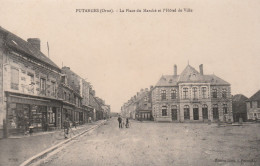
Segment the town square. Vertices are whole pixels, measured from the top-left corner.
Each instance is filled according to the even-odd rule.
[[[260,64],[260,31],[259,13],[260,4],[257,0],[238,2],[234,0],[204,1],[182,1],[178,0],[146,1],[131,0],[110,2],[103,0],[96,1],[86,0],[73,1],[69,0],[44,1],[38,0],[11,1],[0,0],[0,166],[58,166],[63,165],[74,166],[166,166],[170,165],[185,166],[235,166],[239,165],[252,166],[260,165]]]

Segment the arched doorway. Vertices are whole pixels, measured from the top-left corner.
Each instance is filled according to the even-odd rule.
[[[219,118],[218,106],[219,105],[215,104],[213,106],[213,118],[214,120],[218,120]]]
[[[190,120],[190,110],[188,105],[185,105],[184,108],[184,120]]]
[[[203,103],[202,108],[203,119],[208,119],[208,107],[205,103],[204,105]]]
[[[177,106],[175,105],[174,104],[171,108],[172,121],[173,120],[177,120]]]
[[[193,105],[193,119],[195,120],[199,120],[199,109],[198,105]]]

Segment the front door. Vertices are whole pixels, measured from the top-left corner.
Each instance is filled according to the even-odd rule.
[[[208,119],[208,109],[206,108],[202,108],[203,118],[204,119]]]
[[[173,109],[171,110],[172,116],[172,120],[177,120],[177,109]]]
[[[219,119],[219,115],[218,108],[213,108],[213,118],[214,120],[218,120]]]
[[[199,115],[198,108],[193,108],[193,116],[194,120],[199,120]]]

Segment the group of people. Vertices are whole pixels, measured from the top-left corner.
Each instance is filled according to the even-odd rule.
[[[127,128],[129,128],[129,120],[127,117],[125,121],[123,119],[119,114],[118,118],[119,128],[123,128],[125,126]]]

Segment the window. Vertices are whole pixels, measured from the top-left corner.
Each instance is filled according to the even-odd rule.
[[[202,87],[202,98],[206,98],[206,91],[207,91],[206,87]]]
[[[229,113],[227,111],[227,104],[223,104],[223,113],[225,114]]]
[[[257,104],[257,108],[260,108],[260,101],[258,99]]]
[[[29,83],[30,85],[34,85],[34,74],[30,73],[28,73],[29,79]]]
[[[227,91],[228,90],[224,89],[222,91],[222,96],[223,98],[227,98]]]
[[[71,99],[70,97],[70,94],[68,94],[68,99],[69,103]]]
[[[167,116],[167,106],[162,106],[162,116]]]
[[[217,98],[217,89],[213,89],[213,93],[212,91],[213,95],[213,98]]]
[[[56,83],[55,82],[51,82],[51,87],[52,93],[51,91],[51,96],[56,96]]]
[[[193,95],[193,99],[197,99],[197,88],[195,87],[192,88]]]
[[[188,88],[183,88],[183,98],[186,99],[188,98]]]
[[[162,90],[162,92],[161,96],[162,100],[166,100],[166,90]]]
[[[186,105],[184,107],[184,118],[185,120],[189,120],[190,118],[190,112],[189,107],[190,106]]]
[[[250,101],[250,108],[252,108],[252,101]]]
[[[66,92],[64,92],[64,95],[63,99],[66,100]]]
[[[177,94],[176,90],[171,90],[171,99],[176,99],[177,98]]]
[[[18,90],[19,90],[19,70],[15,68],[11,68],[11,89]]]
[[[144,101],[147,102],[148,100],[147,96],[145,96]]]
[[[46,94],[46,80],[43,78],[41,78],[40,81],[40,93],[44,95]]]

